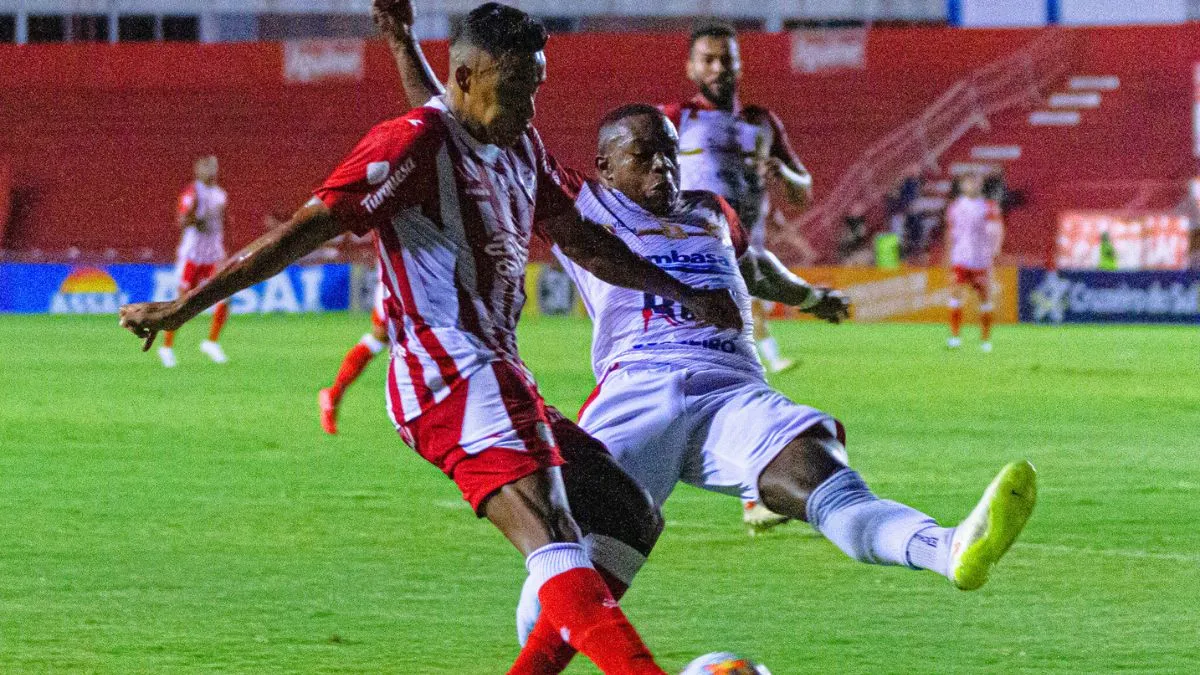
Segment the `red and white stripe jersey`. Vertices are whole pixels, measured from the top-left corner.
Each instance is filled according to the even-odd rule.
[[[992,267],[1001,234],[1001,216],[998,206],[994,201],[981,197],[970,198],[964,195],[958,197],[947,207],[946,216],[948,228],[951,265],[973,269],[986,269]]]
[[[374,229],[387,296],[384,302],[393,349],[388,381],[388,408],[395,423],[408,422],[445,398],[455,386],[491,361],[502,360],[524,368],[517,351],[515,328],[525,300],[524,274],[534,223],[574,211],[572,199],[562,188],[556,165],[532,127],[512,148],[483,144],[472,138],[446,107],[440,96],[427,104],[373,128],[314,194],[359,235]]]
[[[189,261],[198,264],[212,264],[223,261],[226,255],[223,243],[223,227],[228,195],[223,189],[215,185],[209,186],[200,181],[195,181],[184,190],[179,199],[178,212],[181,216],[190,213],[206,228],[203,233],[193,225],[185,228],[177,253],[180,263]]]

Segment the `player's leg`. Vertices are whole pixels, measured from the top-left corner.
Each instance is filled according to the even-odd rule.
[[[947,347],[953,349],[961,347],[961,338],[960,334],[962,321],[963,308],[963,301],[965,297],[965,285],[961,277],[964,271],[956,266],[952,272],[953,276],[948,303],[949,323],[950,335],[947,340]]]
[[[991,336],[994,308],[991,295],[991,269],[980,271],[977,276],[974,288],[979,297],[980,307],[981,349],[985,352],[992,352]]]
[[[768,371],[772,373],[779,373],[787,370],[795,366],[797,362],[782,356],[778,343],[769,328],[767,307],[764,302],[758,299],[751,299],[751,306],[754,322],[754,338],[760,354]]]
[[[375,356],[383,350],[387,339],[386,325],[378,314],[373,314],[372,318],[373,324],[372,331],[363,335],[361,339],[347,352],[332,385],[319,391],[318,400],[321,416],[321,424],[324,431],[329,434],[337,434],[337,413],[340,402],[346,390],[360,375]]]
[[[581,422],[593,435],[550,411],[556,437],[565,461],[563,475],[571,508],[584,534],[584,542],[591,560],[617,600],[622,596],[644,564],[663,527],[659,507],[676,484],[686,438],[679,436],[676,423],[683,413],[679,406],[682,371],[652,367],[629,367],[609,372],[588,401]],[[523,644],[536,644],[553,668],[546,672],[562,672],[575,654],[546,620],[539,620],[538,596],[531,591],[532,576],[523,588],[517,611],[518,640]]]
[[[590,562],[569,508],[559,466],[563,463],[554,440],[544,402],[525,373],[510,364],[495,362],[473,374],[468,381],[460,383],[439,403],[407,423],[397,424],[402,434],[423,457],[452,477],[478,516],[488,518],[524,555],[545,619],[576,648],[595,662],[604,672],[662,673]],[[523,650],[511,673],[547,673],[541,653],[533,647]],[[390,387],[389,410],[398,410]]]
[[[710,420],[701,455],[704,465],[684,478],[704,488],[722,491],[739,488],[743,496],[760,498],[773,511],[808,522],[849,556],[862,562],[930,569],[951,578],[961,589],[981,586],[991,566],[1004,553],[1025,524],[1036,497],[1035,476],[1029,463],[1015,463],[1005,468],[973,512],[956,528],[940,528],[932,518],[906,505],[876,497],[858,474],[849,468],[840,425],[825,413],[793,402],[761,381],[726,382],[733,374],[709,374],[710,384],[698,383],[697,410]]]
[[[823,427],[815,427],[797,436],[776,456],[759,477],[758,487],[763,499],[772,509],[806,521],[850,557],[861,562],[931,570],[948,578],[958,587],[968,591],[984,584],[993,565],[1006,552],[1026,524],[1036,499],[1036,476],[1029,462],[1015,462],[1005,467],[993,481],[973,511],[955,528],[940,527],[933,518],[907,505],[875,496],[858,473],[848,467],[843,444]]]
[[[198,267],[192,262],[188,260],[181,260],[179,266],[180,272],[179,295],[183,295],[198,283]],[[177,360],[173,349],[176,331],[165,331],[163,343],[157,352],[164,367],[171,368],[176,366]]]
[[[200,350],[205,354],[215,363],[221,364],[226,363],[228,359],[218,341],[222,330],[228,317],[228,303],[220,302],[215,307],[209,334],[207,339],[201,343]],[[197,284],[206,281],[215,273],[216,264],[198,266],[198,273]]]

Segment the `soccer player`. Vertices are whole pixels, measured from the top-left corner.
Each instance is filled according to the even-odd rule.
[[[332,385],[319,391],[318,396],[321,426],[326,433],[332,435],[337,434],[337,415],[341,400],[346,390],[361,374],[377,354],[381,352],[388,340],[386,313],[384,309],[384,300],[386,288],[381,280],[376,283],[374,308],[372,314],[372,330],[363,335],[359,341],[347,352]]]
[[[653,106],[634,104],[615,109],[601,122],[596,163],[599,181],[590,182],[569,169],[562,172],[569,189],[578,192],[576,203],[584,217],[604,224],[633,249],[684,282],[732,291],[747,324],[738,330],[699,325],[687,303],[616,287],[577,265],[562,249],[556,251],[579,288],[594,325],[593,368],[599,384],[581,412],[580,425],[604,441],[619,463],[662,504],[679,481],[757,501],[787,517],[805,520],[856,561],[935,571],[965,590],[978,589],[1024,527],[1036,498],[1036,473],[1027,461],[1006,465],[988,487],[975,509],[955,528],[942,527],[925,514],[901,503],[879,499],[848,465],[841,424],[823,412],[794,403],[768,386],[752,340],[750,295],[811,309],[819,317],[837,320],[847,315],[847,304],[840,295],[818,291],[790,273],[768,252],[752,250],[734,209],[715,193],[680,190],[679,141],[673,125]],[[522,593],[518,614],[518,637],[548,654],[559,673],[573,655],[550,622],[539,616],[537,581],[532,578]],[[411,64],[421,54],[403,30],[390,39],[410,99],[419,98],[431,87],[427,64]],[[645,558],[622,569],[626,587]]]
[[[612,464],[600,445],[546,405],[516,350],[515,328],[524,300],[524,270],[534,226],[576,263],[602,279],[689,306],[697,320],[740,331],[743,320],[727,289],[692,289],[633,252],[607,229],[580,216],[531,123],[536,93],[546,77],[545,27],[522,11],[489,2],[471,11],[452,31],[447,93],[371,130],[290,222],[237,253],[209,282],[173,302],[136,304],[121,308],[121,323],[150,346],[158,330],[174,330],[211,304],[276,273],[323,242],[348,230],[377,235],[393,354],[387,379],[388,409],[403,440],[454,480],[478,515],[491,521],[524,556],[545,622],[606,673],[663,673],[629,622],[581,542],[580,524],[593,533],[605,526],[624,527],[622,542],[636,541],[646,528],[659,528],[642,490]],[[542,673],[545,654],[534,645],[522,649],[511,673]]]
[[[227,193],[217,185],[218,161],[215,156],[204,156],[194,162],[194,180],[179,197],[177,221],[183,232],[177,255],[181,295],[203,283],[212,276],[218,263],[224,260],[223,227],[227,203]],[[227,357],[218,341],[228,315],[228,305],[219,301],[215,309],[207,339],[201,343],[200,350],[214,362],[220,364],[227,362]],[[167,331],[158,353],[164,367],[171,368],[178,364],[174,349],[175,331]]]
[[[946,346],[952,350],[961,347],[962,306],[968,288],[973,289],[980,299],[981,350],[985,352],[992,352],[991,333],[994,307],[991,296],[992,269],[1003,242],[1003,227],[999,206],[983,195],[983,177],[974,172],[960,177],[961,194],[951,202],[946,211],[948,239],[947,256],[953,277],[953,284],[948,302],[950,331]]]

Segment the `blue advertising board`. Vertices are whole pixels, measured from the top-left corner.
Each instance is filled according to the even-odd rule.
[[[1041,323],[1153,323],[1200,324],[1200,271],[1143,271],[1139,272],[1051,271],[1036,269],[1021,269],[1019,276],[1019,317],[1022,322]]]
[[[131,302],[172,300],[176,297],[179,278],[175,267],[146,264],[82,265],[5,263],[0,265],[0,313],[105,314],[115,314],[120,305]],[[239,314],[283,312],[290,313],[344,310],[350,307],[350,264],[326,264],[307,266],[292,266],[277,276],[234,295],[230,302],[230,313]]]

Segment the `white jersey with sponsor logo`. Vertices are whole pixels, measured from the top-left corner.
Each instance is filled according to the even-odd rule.
[[[547,154],[536,131],[531,129],[511,148],[480,144],[458,122],[438,97],[400,117],[375,126],[316,192],[316,196],[359,234],[376,231],[384,287],[384,307],[393,350],[387,385],[389,412],[397,425],[408,422],[447,398],[455,387],[492,361],[506,361],[525,370],[517,352],[515,328],[525,300],[524,273],[534,223],[573,211],[572,196],[563,189],[554,162]]]
[[[196,181],[183,191],[179,200],[178,211],[181,215],[191,213],[203,224],[205,231],[201,232],[196,226],[185,227],[177,253],[180,261],[189,261],[198,264],[210,264],[221,262],[226,256],[223,240],[224,217],[227,204],[227,194],[223,189],[215,185],[209,186],[200,181]]]
[[[950,257],[952,265],[972,269],[982,270],[992,267],[1001,230],[1001,224],[999,208],[994,201],[981,197],[958,196],[947,208],[946,216],[950,241]]]
[[[689,310],[668,299],[604,283],[564,256],[557,248],[553,249],[579,290],[594,326],[592,349],[593,369],[598,380],[615,364],[638,361],[713,362],[759,374],[763,371],[753,343],[750,297],[736,260],[745,249],[745,234],[731,206],[711,192],[683,191],[677,211],[667,219],[653,216],[619,192],[589,181],[581,187],[576,205],[587,218],[608,226],[633,250],[684,283],[699,288],[729,288],[740,309],[745,326],[741,332],[697,324]],[[572,172],[567,181],[578,183],[578,175]]]

